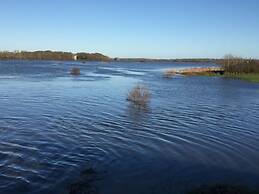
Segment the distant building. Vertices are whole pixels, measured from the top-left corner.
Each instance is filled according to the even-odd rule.
[[[74,55],[74,60],[78,60],[78,56],[76,55]]]

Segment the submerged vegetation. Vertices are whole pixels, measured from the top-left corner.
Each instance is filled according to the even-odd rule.
[[[72,184],[70,186],[69,190],[69,194],[96,194],[98,193],[94,183],[98,180],[98,174],[94,169],[90,168],[88,169],[87,169],[82,172],[81,172],[79,180],[78,180]]]
[[[131,91],[130,91],[128,95],[127,100],[138,106],[145,106],[150,102],[150,98],[151,96],[150,92],[147,87],[140,85],[135,86]]]
[[[77,67],[73,68],[72,68],[70,72],[71,75],[76,76],[80,75],[81,73],[80,72],[80,68],[75,68]]]

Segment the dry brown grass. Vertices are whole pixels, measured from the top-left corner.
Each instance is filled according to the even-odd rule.
[[[72,68],[70,72],[71,75],[76,76],[80,75],[80,68]]]
[[[174,70],[167,70],[164,74],[165,79],[166,78],[170,78],[176,75],[176,71]]]
[[[236,57],[231,55],[227,55],[223,61],[222,62],[223,67],[227,73],[250,73],[254,74],[259,73],[259,61],[254,59],[245,59],[240,57]]]
[[[181,70],[168,70],[164,73],[164,77],[169,78],[177,74],[188,76],[192,76],[205,75],[212,73],[219,73],[225,71],[221,68],[214,67],[212,68],[213,67],[207,68],[207,67],[205,68],[189,68]]]
[[[130,91],[128,95],[127,100],[135,104],[136,105],[142,106],[146,106],[150,101],[150,97],[151,97],[150,91],[146,87],[141,85],[138,85],[136,86]]]

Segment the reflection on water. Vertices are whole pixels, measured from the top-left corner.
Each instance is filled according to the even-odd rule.
[[[217,185],[205,185],[195,188],[188,193],[189,194],[225,194],[257,194],[258,192],[258,190],[253,189],[246,187],[248,186],[235,185],[219,184]]]
[[[135,104],[131,102],[130,101],[127,107],[127,113],[126,113],[131,121],[134,123],[139,123],[147,117],[151,113],[151,109],[149,105],[143,105]]]
[[[98,194],[98,191],[96,185],[95,187],[95,182],[98,181],[98,174],[94,169],[90,168],[88,169],[86,169],[81,172],[80,177],[77,181],[70,185],[69,194]]]
[[[9,194],[43,194],[48,193],[63,194],[77,192],[108,194],[121,193],[127,194],[138,193],[156,194],[186,193],[192,188],[202,185],[223,183],[232,184],[258,185],[259,175],[259,127],[259,85],[237,80],[226,79],[218,77],[177,77],[173,79],[164,79],[162,73],[163,69],[201,66],[196,64],[142,63],[90,63],[68,62],[34,61],[0,61],[0,193]],[[128,92],[138,83],[147,86],[152,94],[152,100],[148,107],[137,107],[126,100]],[[70,75],[70,69],[75,66],[80,68],[81,74],[78,78]],[[91,168],[97,172],[96,176],[92,173]]]

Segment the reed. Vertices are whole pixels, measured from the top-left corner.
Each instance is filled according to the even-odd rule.
[[[222,65],[226,73],[250,73],[254,74],[258,73],[259,75],[259,61],[254,59],[246,59],[238,57],[233,56],[231,55],[227,55],[224,59],[222,63]]]

